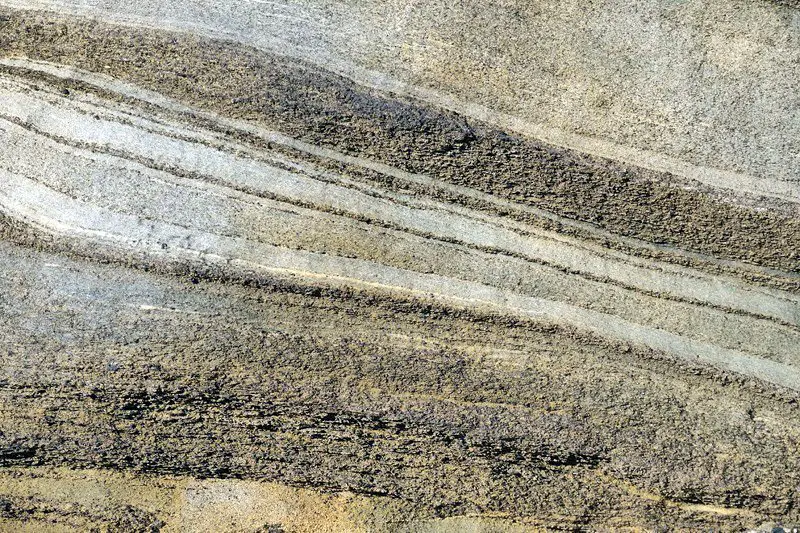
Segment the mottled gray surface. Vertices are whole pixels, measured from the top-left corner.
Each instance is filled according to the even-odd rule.
[[[800,255],[800,186],[797,182],[797,15],[780,3],[684,3],[414,2],[84,3],[37,1],[0,11],[0,529],[146,531],[515,531],[537,529],[765,529],[800,522]]]
[[[660,156],[714,169],[730,170],[768,181],[797,181],[800,176],[800,103],[799,99],[800,10],[762,0],[695,0],[683,2],[648,0],[616,2],[554,1],[429,1],[347,2],[326,0],[265,2],[250,0],[233,4],[196,0],[158,2],[3,0],[2,4],[30,8],[51,8],[115,20],[130,20],[157,27],[176,27],[231,38],[305,59],[379,85],[405,84],[456,96],[465,108],[476,104],[544,128],[542,132],[561,139],[560,131],[586,137],[575,140],[591,151],[634,154],[607,146],[607,142],[648,152],[640,157],[654,166],[665,166]]]

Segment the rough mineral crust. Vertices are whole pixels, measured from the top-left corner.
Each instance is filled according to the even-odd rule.
[[[195,0],[156,1],[0,0],[0,531],[484,531],[665,529],[766,530],[800,525],[800,12],[796,1],[469,1]]]

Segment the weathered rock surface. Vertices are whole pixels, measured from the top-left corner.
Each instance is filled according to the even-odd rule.
[[[352,2],[140,3],[0,0],[0,529],[198,531],[482,530],[664,528],[748,529],[800,523],[800,101],[800,13],[790,3],[632,2],[623,6],[545,2]]]

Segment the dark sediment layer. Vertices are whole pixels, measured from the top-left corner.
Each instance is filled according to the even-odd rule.
[[[563,328],[517,323],[414,303],[354,294],[350,298],[263,284],[256,289],[195,280],[195,284],[109,266],[85,264],[3,244],[3,262],[12,268],[1,276],[7,301],[34,290],[39,296],[5,309],[2,396],[0,463],[4,466],[51,465],[129,470],[143,473],[276,481],[328,491],[345,490],[402,501],[422,517],[512,511],[513,516],[547,516],[557,507],[577,526],[612,516],[628,517],[631,524],[742,525],[755,517],[791,516],[797,483],[796,399],[779,399],[749,381],[711,376],[689,365],[594,341]],[[58,260],[65,272],[49,279],[42,264]],[[698,504],[723,507],[731,514],[691,511]],[[71,285],[81,286],[84,295],[66,296]],[[636,492],[661,495],[648,499]]]
[[[397,521],[466,515],[499,516],[552,528],[624,527],[745,529],[768,522],[800,523],[800,424],[797,392],[560,325],[453,307],[389,293],[219,271],[136,252],[120,253],[83,237],[35,232],[22,221],[0,215],[0,467],[4,473],[44,466],[198,478],[269,481],[331,493],[348,491],[394,507]],[[272,128],[302,140],[472,188],[652,244],[664,244],[709,256],[706,268],[726,268],[717,258],[777,269],[770,285],[794,290],[800,265],[800,223],[789,205],[766,211],[740,205],[707,191],[681,189],[677,178],[517,137],[417,102],[377,94],[320,69],[238,45],[175,33],[119,27],[81,19],[0,9],[0,54],[24,56],[111,74],[195,107]],[[155,530],[164,525],[154,513],[138,507],[64,508],[0,488],[0,521],[81,519],[117,530]],[[312,161],[391,188],[442,197],[447,193],[417,189],[376,172],[320,157]],[[4,66],[0,71],[53,85],[63,83],[65,94],[103,91],[86,83]],[[524,220],[619,248],[629,245],[557,222]],[[224,125],[188,113],[175,123],[195,122],[218,132]],[[231,127],[229,136],[255,145],[267,141]],[[482,210],[502,211],[473,198],[450,198]],[[682,262],[687,258],[665,247],[659,258]],[[281,146],[294,157],[314,158]]]
[[[501,197],[547,210],[569,219],[587,222],[615,234],[713,256],[796,273],[800,268],[800,221],[780,210],[763,211],[719,200],[717,196],[674,186],[674,177],[514,136],[423,104],[376,94],[340,77],[304,64],[240,45],[176,33],[120,27],[80,19],[6,10],[0,23],[0,46],[6,53],[72,65],[91,71],[103,72],[159,92],[196,107],[265,125],[312,143],[384,162],[413,173],[424,173],[447,182],[467,186]]]

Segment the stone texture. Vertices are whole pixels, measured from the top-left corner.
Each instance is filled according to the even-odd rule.
[[[206,531],[513,531],[543,529],[766,529],[800,523],[800,288],[798,154],[798,11],[788,2],[581,3],[529,2],[142,2],[0,1],[0,528],[29,530]]]

